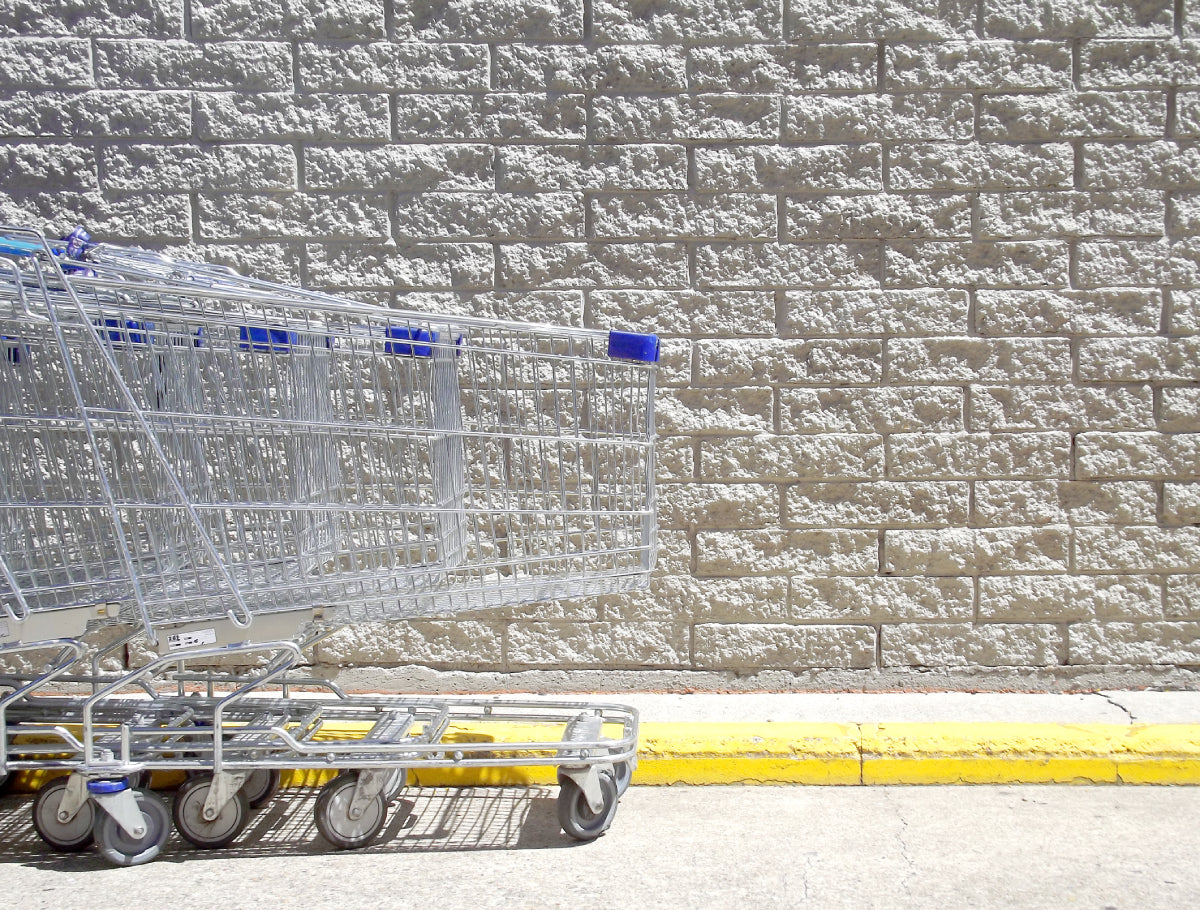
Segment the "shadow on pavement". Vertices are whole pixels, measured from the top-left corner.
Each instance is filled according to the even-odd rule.
[[[469,851],[549,849],[569,847],[577,843],[561,832],[556,815],[557,788],[509,788],[409,788],[392,803],[385,827],[370,845],[348,853],[385,855]],[[197,850],[173,830],[156,862],[181,862],[262,856],[328,854],[337,853],[319,833],[312,817],[317,791],[313,789],[281,790],[270,803],[252,813],[249,823],[231,846],[215,850]],[[109,864],[91,849],[76,853],[58,853],[46,845],[37,834],[31,821],[32,796],[12,796],[0,799],[0,864],[21,864],[65,872],[109,868]],[[157,791],[167,801],[173,798],[171,791]]]

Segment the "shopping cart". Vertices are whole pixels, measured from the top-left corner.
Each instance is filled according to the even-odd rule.
[[[532,601],[627,591],[644,585],[655,561],[653,397],[658,341],[652,336],[418,314],[358,304],[140,250],[88,243],[79,232],[60,242],[17,227],[0,232],[0,655],[44,655],[38,670],[13,676],[0,702],[5,770],[52,769],[71,772],[34,807],[38,830],[49,843],[71,850],[94,835],[108,859],[127,865],[154,857],[166,836],[165,808],[153,793],[126,786],[129,773],[181,769],[195,775],[175,799],[174,821],[181,834],[200,847],[228,843],[242,829],[246,777],[295,767],[345,770],[317,799],[317,826],[335,846],[358,846],[379,832],[388,798],[407,768],[546,763],[560,769],[560,819],[568,833],[587,840],[606,830],[635,760],[638,715],[631,708],[556,702],[349,697],[334,687],[301,698],[289,690],[306,648],[343,624],[461,613]],[[145,636],[160,656],[129,672],[101,674],[97,636]],[[186,664],[220,659],[258,664],[226,679],[227,691],[186,692]],[[46,694],[71,680],[91,686],[86,695]],[[463,726],[490,725],[497,733],[462,735]],[[515,741],[504,726],[538,730]]]

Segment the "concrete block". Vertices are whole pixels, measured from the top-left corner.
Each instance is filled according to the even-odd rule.
[[[1087,382],[1193,382],[1200,378],[1200,339],[1189,336],[1178,338],[1136,338],[1087,339],[1080,343],[1078,373],[1080,380]]]
[[[66,143],[43,144],[42,143],[0,143],[0,172],[5,174],[7,184],[11,187],[20,187],[27,193],[83,192],[94,191],[99,189],[97,159],[93,149]]]
[[[389,231],[388,211],[377,197],[357,196],[330,196],[299,194],[221,194],[199,196],[200,239],[225,241],[235,240],[276,239],[282,236],[319,238],[325,240],[348,240],[357,239],[381,242],[387,239]]]
[[[495,88],[502,91],[527,92],[539,91],[625,93],[650,92],[682,92],[687,90],[687,59],[683,48],[643,45],[604,46],[586,49],[578,45],[543,45],[513,44],[497,46],[495,53]]]
[[[703,389],[680,388],[662,390],[656,397],[656,428],[659,433],[696,435],[734,435],[770,432],[773,428],[773,391],[768,388]]]
[[[831,145],[812,146],[758,146],[748,145],[695,149],[696,185],[703,191],[762,192],[785,192],[803,188],[809,192],[831,192],[878,191],[882,189],[882,147],[875,144]]]
[[[1157,334],[1163,304],[1161,291],[1146,289],[1096,289],[1091,291],[1049,290],[979,290],[975,308],[976,326],[981,336],[1011,335],[1109,335],[1120,336]]]
[[[509,668],[554,667],[636,668],[675,667],[688,663],[690,646],[688,626],[679,623],[591,622],[516,622],[506,627],[506,653]]]
[[[1200,87],[1200,43],[1193,40],[1176,41],[1159,39],[1127,40],[1108,40],[1098,39],[1084,43],[1081,49],[1080,84],[1083,89],[1106,89],[1110,90],[1185,87]]]
[[[447,41],[494,42],[544,42],[580,40],[583,36],[584,22],[582,0],[459,0],[453,3],[431,2],[427,0],[393,0],[394,31],[406,40],[413,39],[431,42]]]
[[[1083,146],[1083,186],[1087,189],[1119,190],[1137,187],[1143,190],[1173,190],[1200,189],[1200,147],[1164,140],[1150,142],[1128,143],[1104,143],[1086,142]]]
[[[941,89],[953,91],[1063,91],[1072,89],[1072,58],[1070,45],[1065,41],[1026,41],[1018,42],[990,40],[923,44],[890,44],[885,47],[885,85],[888,90],[918,90]]]
[[[1200,433],[1114,432],[1083,432],[1076,436],[1076,470],[1081,479],[1114,479],[1118,478],[1164,480],[1200,480]]]
[[[488,192],[430,192],[399,198],[395,218],[396,236],[403,240],[484,240],[491,241],[545,239],[580,240],[583,234],[584,220],[583,198],[580,194],[548,192],[534,196]]]
[[[140,37],[166,39],[184,37],[184,0],[126,0],[120,4],[119,13],[114,13],[112,0],[5,0],[0,6],[0,37],[23,36],[67,36],[77,38],[106,37]]]
[[[546,146],[512,146],[498,148],[500,168],[496,187],[501,191],[523,192],[568,191],[617,192],[684,190],[688,188],[688,168],[686,151],[682,146],[658,144],[614,145],[608,146],[567,144]]]
[[[290,91],[294,85],[291,49],[287,44],[279,42],[227,42],[199,45],[186,41],[137,40],[98,40],[95,46],[96,83],[105,88],[143,89],[237,90],[245,92],[269,92]]]
[[[102,154],[106,188],[146,191],[162,187],[195,192],[294,190],[297,185],[297,159],[293,147],[280,145],[237,144],[203,148],[189,145],[164,145],[134,144],[106,146]]]
[[[1013,241],[981,242],[959,241],[897,241],[889,241],[885,254],[886,283],[888,287],[926,287],[1038,288],[1067,286],[1070,279],[1070,253],[1065,241]]]
[[[359,243],[349,247],[312,243],[306,249],[311,281],[326,287],[366,287],[425,290],[454,289],[492,289],[495,269],[492,246],[486,244],[412,244],[400,246],[367,246]]]
[[[389,139],[390,135],[390,116],[386,97],[379,95],[355,94],[317,94],[263,93],[248,95],[230,92],[214,92],[195,95],[196,131],[200,138],[210,140],[257,141],[304,140],[365,141]]]
[[[1068,433],[1046,432],[1040,433],[988,434],[895,434],[888,439],[888,477],[900,479],[1053,478],[1067,478],[1070,472],[1071,440]]]
[[[1003,431],[1057,430],[1078,431],[1096,429],[1151,429],[1154,425],[1154,405],[1152,388],[1142,385],[1088,387],[1062,384],[1051,386],[976,386],[971,389],[969,415],[971,429],[975,431]]]
[[[7,89],[48,89],[57,88],[70,89],[89,88],[95,86],[89,42],[81,38],[55,37],[30,37],[26,38],[0,38],[0,87]]]
[[[478,45],[401,42],[342,45],[300,44],[298,58],[299,83],[303,90],[321,92],[432,92],[485,91],[490,87],[488,48]]]
[[[659,497],[658,510],[659,521],[666,527],[681,529],[699,528],[716,529],[765,528],[778,523],[780,512],[780,497],[778,489],[774,485],[748,484],[683,483],[661,485],[658,490]]]
[[[1095,3],[1088,0],[1074,0],[1048,5],[1031,0],[999,0],[984,9],[983,27],[986,36],[1012,39],[1061,37],[1067,38],[1171,36],[1173,26],[1173,3],[1169,0],[1115,0],[1103,3]]]
[[[1070,664],[1133,665],[1137,666],[1182,664],[1187,665],[1200,664],[1200,622],[1161,622],[1157,623],[1113,623],[1077,624],[1070,627]]]
[[[1142,524],[1156,523],[1158,492],[1154,483],[1142,481],[1113,481],[1100,483],[1052,480],[979,480],[974,483],[972,523],[979,526],[1070,524],[1076,526]]]
[[[972,232],[971,203],[967,195],[873,194],[860,195],[786,196],[786,240],[922,238],[947,239],[968,239]]]
[[[1058,339],[981,339],[961,337],[928,339],[900,338],[889,343],[889,363],[887,377],[890,382],[941,384],[982,383],[1041,383],[1066,381],[1071,375],[1070,347],[1067,341]]]
[[[1175,241],[1121,240],[1080,241],[1077,248],[1076,287],[1086,287],[1180,285],[1186,286],[1200,284],[1200,243],[1194,238],[1186,237]]]
[[[1162,520],[1164,525],[1200,525],[1200,483],[1168,483],[1163,484],[1163,509]]]
[[[509,289],[558,287],[563,288],[686,288],[688,284],[686,251],[682,245],[663,243],[563,243],[550,244],[506,244],[499,248],[499,270],[501,287]]]
[[[783,527],[895,528],[918,527],[938,527],[966,524],[969,514],[969,485],[965,482],[875,482],[798,483],[784,487]]]
[[[1132,575],[1096,576],[1066,575],[987,576],[979,580],[979,619],[988,622],[1074,622],[1153,621],[1162,619],[1163,603],[1163,584],[1157,577]]]
[[[921,431],[929,433],[961,432],[964,428],[963,390],[958,388],[918,387],[907,388],[876,387],[872,388],[787,388],[779,390],[780,434],[900,433]]]
[[[369,40],[386,38],[386,24],[383,0],[249,0],[196,0],[190,7],[190,36],[200,40],[210,40],[259,38],[276,39],[286,36],[294,40]]]
[[[796,620],[831,620],[839,622],[860,622],[879,623],[917,621],[923,622],[972,619],[974,610],[974,586],[972,578],[908,577],[873,577],[794,578],[791,583],[790,612]]]
[[[978,576],[1041,573],[1057,574],[1069,571],[1070,531],[1066,527],[1048,526],[1031,528],[1002,528],[974,529],[966,528],[885,530],[882,570],[885,574],[904,575],[974,575]]]
[[[690,581],[690,588],[694,593],[692,605],[687,614],[697,623],[747,623],[788,621],[793,618],[789,603],[789,580],[783,576],[752,576],[733,578],[710,578]]]
[[[869,434],[839,434],[796,436],[771,436],[766,434],[749,437],[705,438],[700,443],[700,474],[706,480],[778,481],[875,480],[884,477],[884,446],[882,437]]]
[[[595,0],[592,11],[592,36],[600,42],[673,44],[682,43],[752,43],[781,40],[782,36],[782,15],[778,6],[750,0],[650,0],[646,2],[630,3],[623,0]]]
[[[491,93],[483,94],[398,95],[395,100],[396,140],[426,142],[431,140],[502,141],[530,141],[580,139],[585,137],[586,125],[584,96],[579,95]]]
[[[815,667],[870,668],[875,664],[875,630],[868,626],[845,626],[823,625],[803,626],[780,624],[739,624],[699,624],[695,627],[693,649],[695,666],[702,668],[715,669],[762,668],[794,669]]]
[[[1165,619],[1200,619],[1200,575],[1196,574],[1166,576],[1164,611]]]
[[[819,287],[874,288],[879,286],[879,251],[876,243],[840,243],[751,244],[745,243],[701,244],[695,254],[697,283],[700,288],[740,288],[787,287],[808,288]]]
[[[882,378],[882,344],[870,339],[856,340],[826,339],[814,341],[740,339],[736,340],[701,340],[696,343],[695,383],[699,386],[777,385],[834,385],[875,383]]]
[[[486,622],[467,619],[354,624],[341,629],[318,646],[319,662],[336,666],[393,666],[415,664],[431,667],[477,666],[481,669],[499,669],[503,667],[503,638],[499,629]]]
[[[794,574],[815,575],[875,575],[879,568],[878,533],[870,530],[769,530],[699,531],[696,536],[696,577]]]
[[[785,293],[785,331],[787,335],[800,337],[881,335],[898,336],[944,335],[968,332],[969,297],[966,291],[923,288],[915,291],[834,290],[830,291],[808,291],[792,290]]]
[[[750,44],[724,44],[713,47],[694,47],[687,50],[691,90],[700,92],[781,93],[873,91],[877,85],[877,47],[871,43],[854,44],[806,44],[785,46]]]
[[[975,0],[883,0],[870,4],[847,4],[829,0],[798,0],[790,5],[785,23],[785,34],[789,41],[803,41],[812,39],[886,41],[932,41],[974,37],[976,9]]]
[[[1053,141],[1068,138],[1111,139],[1160,139],[1164,137],[1167,117],[1165,95],[1160,92],[1123,91],[1119,92],[1097,92],[995,95],[984,96],[980,103],[980,134],[984,139],[998,141]]]
[[[590,295],[591,318],[597,326],[623,326],[638,327],[642,331],[691,337],[718,336],[742,337],[772,335],[775,331],[775,294],[769,291],[724,291],[708,293],[688,290],[664,291],[625,290],[621,291],[595,290]]]
[[[1168,387],[1162,389],[1162,401],[1159,428],[1165,432],[1200,432],[1200,388],[1194,387]]]
[[[180,139],[192,136],[191,94],[184,92],[95,91],[75,93],[15,91],[0,97],[0,138],[29,138]]]
[[[1200,195],[1194,194],[1175,194],[1171,199],[1166,221],[1166,229],[1169,236],[1192,236],[1200,234]]]
[[[495,150],[488,145],[468,144],[423,145],[422,144],[369,147],[304,147],[303,156],[305,184],[312,189],[345,190],[395,190],[404,192],[489,190],[493,188],[495,177]]]
[[[691,435],[665,436],[658,439],[655,446],[656,476],[658,481],[664,483],[674,481],[692,480],[696,478],[696,441]]]
[[[1171,294],[1170,310],[1167,321],[1167,330],[1169,334],[1178,335],[1193,335],[1200,334],[1200,290],[1189,290],[1176,290]]]
[[[762,194],[663,194],[593,196],[588,200],[592,237],[603,240],[669,240],[708,239],[777,240],[779,222],[776,197]]]
[[[1063,633],[1055,626],[1034,624],[901,623],[886,626],[881,630],[882,664],[886,667],[952,667],[975,666],[1000,667],[1041,667],[1058,665]]]
[[[599,95],[592,99],[589,127],[592,138],[600,142],[710,141],[776,139],[779,135],[781,99],[770,95],[743,95],[699,94],[672,96],[621,96]]]
[[[1111,192],[1043,192],[1036,193],[985,194],[980,196],[979,219],[980,236],[984,238],[1009,239],[1035,239],[1059,236],[1073,237],[1077,236],[1130,235],[1161,235],[1166,218],[1166,202],[1164,193],[1153,191]]]
[[[1193,138],[1200,137],[1200,92],[1188,91],[1190,92],[1179,92],[1175,98],[1176,119],[1175,124],[1175,134],[1181,138]]]
[[[1167,528],[1147,527],[1126,527],[1122,528],[1080,528],[1075,530],[1075,563],[1078,571],[1099,573],[1142,572],[1194,573],[1200,570],[1200,527]]]
[[[190,198],[185,194],[142,194],[60,191],[17,193],[0,192],[0,224],[40,226],[49,236],[63,236],[78,225],[85,225],[96,235],[117,243],[160,246],[165,243],[191,240]]]
[[[974,106],[969,96],[945,93],[914,93],[899,94],[864,94],[790,97],[785,105],[782,136],[786,141],[809,142],[946,141],[973,139]]]
[[[1059,142],[1010,144],[933,142],[929,143],[907,143],[889,148],[888,156],[890,185],[894,190],[984,190],[995,191],[1029,189],[1069,188],[1073,185],[1074,153],[1071,145]]]

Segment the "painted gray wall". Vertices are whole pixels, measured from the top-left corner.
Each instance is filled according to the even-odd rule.
[[[0,218],[63,231],[80,222],[104,239],[186,251],[251,272],[400,306],[659,332],[668,339],[659,380],[662,563],[649,593],[344,633],[320,650],[326,666],[431,667],[392,675],[433,685],[563,686],[1058,685],[1137,679],[1191,682],[1200,640],[1200,0],[782,0],[47,0],[0,0]]]

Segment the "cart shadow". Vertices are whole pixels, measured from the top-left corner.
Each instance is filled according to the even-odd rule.
[[[408,788],[390,805],[387,823],[372,843],[351,853],[382,855],[498,850],[564,849],[579,843],[562,833],[557,820],[557,788]],[[173,830],[156,862],[187,862],[267,856],[331,854],[337,852],[318,832],[313,813],[317,791],[310,789],[281,790],[269,804],[253,813],[247,825],[232,845],[218,850],[199,850],[184,840]],[[58,853],[46,845],[36,833],[31,820],[32,797],[10,796],[0,800],[0,863],[19,864],[65,872],[109,868],[109,864],[91,849],[78,853]],[[162,790],[158,794],[169,801],[174,794]]]

